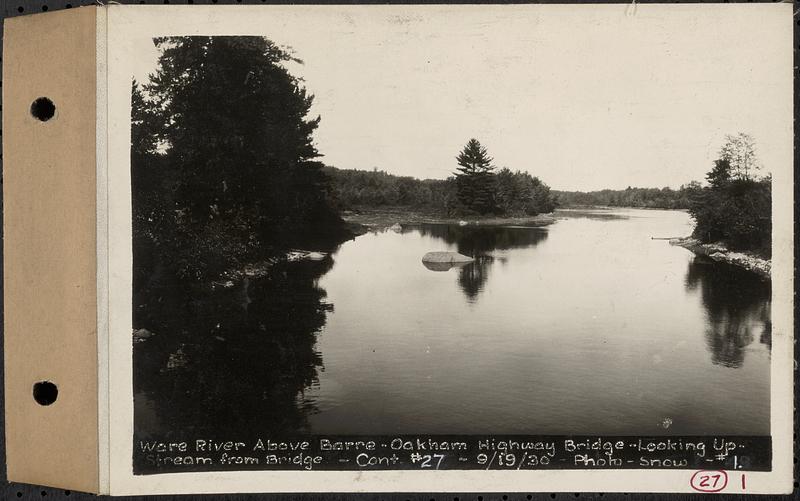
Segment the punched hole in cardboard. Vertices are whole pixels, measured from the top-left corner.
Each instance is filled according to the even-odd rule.
[[[30,111],[32,116],[41,121],[45,122],[54,117],[56,109],[55,104],[48,97],[38,97],[31,105]]]
[[[43,406],[48,406],[52,404],[57,400],[58,394],[58,389],[56,385],[49,381],[41,381],[34,384],[33,389],[33,399],[39,404]]]

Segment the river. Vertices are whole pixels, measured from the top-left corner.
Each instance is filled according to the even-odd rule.
[[[500,433],[703,434],[708,433],[767,434],[769,429],[769,286],[741,270],[695,258],[689,251],[649,237],[685,236],[691,232],[691,220],[685,212],[648,210],[607,210],[601,211],[560,211],[558,223],[545,228],[483,228],[437,225],[410,226],[400,233],[390,231],[365,235],[340,247],[333,268],[319,281],[334,308],[317,343],[326,368],[304,399],[318,407],[310,426],[320,433]],[[479,263],[443,272],[429,271],[419,260],[424,253],[436,250],[452,250],[478,257]]]
[[[344,243],[322,261],[286,263],[266,277],[201,297],[183,297],[168,308],[144,304],[148,329],[162,332],[135,346],[136,427],[140,436],[169,434],[169,430],[242,430],[331,434],[617,434],[622,435],[769,434],[770,284],[747,272],[702,258],[657,238],[689,235],[692,220],[684,211],[623,210],[557,211],[558,222],[545,228],[419,225],[368,233]],[[444,271],[430,270],[420,261],[425,252],[450,250],[476,257],[476,263]]]

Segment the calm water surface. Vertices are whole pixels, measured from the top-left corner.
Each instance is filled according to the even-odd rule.
[[[694,258],[691,252],[650,237],[684,236],[692,232],[691,220],[684,211],[616,210],[593,212],[560,212],[561,220],[546,228],[485,228],[425,225],[365,235],[343,245],[334,257],[335,265],[318,283],[334,306],[317,341],[324,368],[303,399],[317,409],[309,420],[311,430],[321,433],[496,433],[701,434],[706,433],[767,434],[769,430],[769,284],[734,268]],[[477,263],[447,271],[429,271],[420,260],[427,251],[450,250],[477,257]]]
[[[702,259],[657,237],[685,236],[693,230],[686,212],[646,210],[560,211],[558,223],[545,228],[422,225],[366,234],[343,244],[320,261],[280,261],[266,276],[203,291],[161,282],[157,271],[142,279],[143,289],[135,296],[134,326],[149,336],[134,343],[135,422],[138,437],[209,434],[235,436],[247,433],[436,434],[769,434],[770,285],[745,271]],[[472,264],[443,271],[431,270],[420,261],[426,251],[457,251],[477,258]]]

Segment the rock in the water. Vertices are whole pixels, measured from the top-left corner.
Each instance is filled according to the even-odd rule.
[[[389,227],[389,229],[397,233],[400,233],[402,230],[402,226],[398,223],[396,223]]]
[[[437,263],[460,264],[466,264],[474,261],[475,260],[471,257],[463,255],[457,252],[447,251],[438,251],[434,252],[429,252],[424,255],[422,259],[423,263]]]
[[[291,251],[286,254],[287,261],[293,262],[302,260],[319,261],[323,260],[327,254],[320,252],[300,250],[294,250],[296,251]]]
[[[156,334],[144,328],[139,329],[133,329],[133,343],[137,343],[145,341]]]
[[[453,268],[459,268],[467,265],[470,263],[461,263],[439,262],[427,262],[423,261],[423,265],[429,270],[437,272],[444,272],[448,271]]]
[[[301,251],[291,251],[286,254],[286,259],[291,262],[299,261],[305,257],[305,254]]]

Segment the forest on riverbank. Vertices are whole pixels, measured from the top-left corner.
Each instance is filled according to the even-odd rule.
[[[527,172],[495,167],[486,149],[478,140],[473,138],[469,140],[461,151],[454,159],[454,174],[446,179],[419,179],[408,176],[397,176],[378,169],[371,171],[326,167],[325,171],[331,179],[331,194],[336,206],[343,210],[375,209],[404,207],[410,210],[431,213],[441,218],[454,217],[492,217],[496,216],[523,217],[552,212],[557,205],[557,199],[548,186],[539,179]]]
[[[696,224],[692,237],[703,243],[718,243],[732,250],[753,252],[766,257],[770,255],[771,233],[771,175],[759,175],[761,167],[757,159],[754,138],[744,133],[727,136],[712,169],[707,173],[705,185],[693,180],[677,189],[628,187],[621,190],[607,189],[589,192],[552,190],[538,178],[526,172],[493,168],[487,153],[477,140],[471,140],[456,159],[459,166],[467,165],[482,176],[464,193],[464,174],[460,169],[447,179],[418,179],[406,176],[396,176],[383,171],[344,170],[330,167],[324,169],[331,181],[331,198],[340,210],[371,211],[402,208],[442,218],[474,216],[489,218],[496,216],[522,217],[551,212],[556,208],[615,207],[688,210]],[[465,162],[464,157],[473,159]]]
[[[157,70],[144,85],[132,82],[131,155],[135,288],[155,269],[186,280],[203,281],[255,262],[276,259],[292,249],[331,250],[354,235],[354,229],[341,218],[342,211],[356,207],[386,207],[424,208],[426,212],[449,217],[533,216],[553,211],[558,202],[546,183],[526,172],[495,167],[485,147],[476,139],[469,139],[461,152],[454,152],[453,177],[443,180],[420,180],[374,171],[339,170],[322,163],[313,136],[322,118],[311,116],[313,97],[285,65],[300,60],[263,37],[163,37],[154,41],[161,53]]]
[[[587,192],[553,190],[539,178],[526,171],[513,171],[507,167],[497,168],[483,145],[473,137],[457,155],[454,173],[446,179],[418,179],[408,176],[393,175],[377,168],[371,171],[326,167],[325,172],[332,178],[331,193],[336,205],[342,210],[372,210],[390,207],[404,207],[414,211],[432,212],[439,217],[499,216],[522,217],[552,212],[555,208],[594,207],[620,207],[674,209],[689,209],[692,197],[701,189],[700,183],[694,182],[683,185],[678,189],[628,187],[622,190],[607,189]]]
[[[726,140],[713,167],[706,175],[707,185],[696,191],[690,199],[689,211],[696,224],[692,237],[703,243],[719,243],[732,250],[749,251],[765,257],[771,257],[772,219],[772,175],[760,175],[761,166],[757,158],[754,138],[744,133],[726,136]]]
[[[378,169],[367,171],[337,168],[323,164],[312,137],[322,118],[309,116],[314,98],[284,64],[296,58],[263,37],[168,37],[155,40],[161,52],[158,70],[145,85],[132,82],[132,188],[136,269],[144,273],[158,265],[181,277],[212,277],[233,268],[284,254],[287,248],[332,249],[355,234],[341,216],[344,211],[397,208],[448,218],[529,217],[552,212],[555,208],[596,206],[688,209],[698,225],[694,236],[704,242],[721,241],[733,248],[768,252],[771,229],[769,209],[771,205],[770,178],[758,178],[753,139],[746,135],[730,136],[704,186],[694,181],[678,188],[635,188],[586,192],[552,190],[543,180],[528,171],[496,166],[485,146],[476,138],[468,139],[460,151],[453,151],[452,175],[446,179],[420,179],[394,175]]]
[[[255,36],[227,37],[188,36],[159,38],[154,41],[161,52],[157,70],[145,85],[133,81],[131,121],[132,131],[131,166],[133,217],[134,288],[146,285],[145,278],[157,271],[198,283],[258,261],[273,260],[293,248],[329,250],[354,235],[329,198],[329,181],[312,138],[321,118],[309,116],[314,98],[284,66],[296,58],[267,39]]]
[[[388,207],[406,207],[413,210],[438,211],[442,217],[459,215],[456,207],[457,189],[455,177],[444,179],[419,179],[407,176],[398,176],[376,169],[370,171],[329,167],[324,169],[332,181],[332,197],[343,210],[366,209],[376,209]],[[533,187],[532,193],[534,202],[531,212],[540,213],[550,212],[555,208],[617,207],[664,209],[689,209],[692,195],[702,188],[699,182],[692,182],[675,189],[667,187],[661,188],[649,188],[629,187],[617,190],[607,189],[586,192],[549,189],[546,185],[526,172],[515,173],[505,168],[497,172],[501,187],[508,184],[508,180],[516,179]],[[520,209],[512,207],[510,211],[498,210],[498,213],[520,213]]]
[[[694,181],[687,184],[681,185],[677,190],[668,187],[658,188],[651,188],[629,187],[617,190],[607,189],[586,192],[576,191],[558,191],[554,190],[559,206],[564,208],[579,207],[617,207],[663,209],[686,209],[690,207],[692,197],[701,187],[700,183]]]

